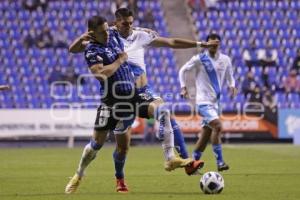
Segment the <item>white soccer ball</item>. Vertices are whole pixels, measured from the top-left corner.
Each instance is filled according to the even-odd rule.
[[[217,194],[221,193],[224,187],[224,180],[222,176],[217,172],[207,172],[201,177],[200,182],[200,187],[202,191],[206,194]]]

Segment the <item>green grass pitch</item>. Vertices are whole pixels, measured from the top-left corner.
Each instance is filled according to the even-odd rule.
[[[115,192],[115,184],[112,157],[113,146],[106,145],[96,159],[88,169],[87,173],[76,194],[72,195],[64,195],[64,189],[69,177],[73,175],[81,154],[81,148],[69,149],[60,148],[10,149],[0,149],[0,200],[26,200],[54,200],[58,199],[91,200],[121,200],[125,199],[132,200],[155,200],[178,199],[197,200],[202,199],[235,200],[300,200],[300,147],[295,147],[291,145],[224,145],[224,156],[231,167],[230,171],[222,173],[225,180],[225,189],[220,195],[206,195],[201,192],[199,186],[200,176],[187,176],[182,168],[172,172],[164,172],[163,167],[163,158],[160,146],[131,147],[126,164],[126,179],[131,193],[125,194],[119,194]],[[216,170],[215,162],[209,145],[203,158],[206,162],[203,172]]]

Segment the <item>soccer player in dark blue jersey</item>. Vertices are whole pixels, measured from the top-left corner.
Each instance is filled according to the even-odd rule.
[[[92,31],[93,41],[86,46],[85,53],[85,57],[91,71],[96,78],[100,81],[101,91],[101,104],[98,109],[93,137],[90,143],[85,146],[79,166],[76,173],[66,187],[65,191],[67,194],[74,193],[78,187],[86,168],[95,157],[97,153],[101,148],[105,141],[108,131],[113,131],[115,135],[117,146],[113,155],[115,166],[115,174],[117,181],[117,192],[129,192],[124,180],[124,174],[123,170],[127,152],[129,146],[130,128],[134,120],[136,112],[136,106],[144,101],[136,92],[134,76],[127,62],[127,54],[123,52],[123,44],[120,40],[118,33],[114,30],[109,29],[105,19],[102,17],[96,16],[89,19],[88,24],[89,31]],[[171,125],[165,125],[166,129],[165,137],[163,142],[165,154],[171,164],[170,171],[178,167],[183,167],[191,163],[192,159],[184,159],[176,158],[173,151],[174,145],[174,141],[171,136],[171,132],[166,130],[171,129]],[[163,112],[161,117],[166,118],[166,114]]]
[[[118,192],[127,192],[127,188],[124,182],[124,175],[123,170],[129,143],[128,132],[135,118],[134,111],[129,104],[131,103],[134,92],[134,78],[132,73],[126,62],[127,58],[127,54],[123,52],[122,43],[118,40],[117,33],[108,29],[108,25],[105,18],[98,16],[93,16],[88,21],[88,29],[94,32],[94,42],[92,42],[85,48],[85,58],[92,73],[100,82],[101,91],[101,104],[98,109],[93,136],[90,142],[85,147],[76,173],[66,187],[65,192],[68,194],[75,192],[84,174],[84,171],[91,161],[95,158],[98,151],[100,150],[106,139],[107,133],[111,130],[114,132],[117,146],[113,154],[115,165]],[[120,109],[127,109],[129,112],[119,112]]]

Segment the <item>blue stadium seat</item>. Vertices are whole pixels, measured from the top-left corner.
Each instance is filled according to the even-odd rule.
[[[287,100],[290,102],[299,103],[300,97],[299,99],[299,94],[297,93],[289,93],[287,96]]]
[[[59,65],[65,68],[73,67],[80,73],[89,73],[82,55],[70,55],[67,50],[39,49],[35,47],[27,50],[23,46],[22,41],[24,32],[31,29],[40,30],[46,25],[55,32],[59,24],[66,29],[69,42],[86,30],[85,20],[88,15],[96,12],[110,9],[111,0],[97,1],[50,1],[46,13],[39,11],[30,12],[22,7],[21,1],[15,1],[3,0],[0,4],[0,12],[4,14],[0,21],[0,29],[5,31],[0,31],[0,65],[0,82],[6,81],[5,77],[14,77],[9,80],[15,88],[16,95],[12,102],[9,95],[2,104],[0,95],[0,107],[28,107],[39,108],[50,107],[53,100],[49,97],[50,89],[48,84],[47,77],[54,67]],[[222,48],[224,52],[230,53],[236,68],[237,77],[245,76],[247,69],[241,57],[243,50],[247,47],[249,39],[255,36],[259,43],[259,47],[265,48],[266,38],[271,39],[273,44],[273,48],[278,49],[279,69],[271,68],[268,73],[272,84],[280,84],[281,77],[289,75],[286,66],[290,66],[300,42],[300,30],[297,23],[300,1],[279,1],[275,0],[265,1],[257,0],[253,1],[218,1],[218,10],[203,12],[193,12],[192,16],[199,32],[199,39],[203,40],[210,30],[214,30],[223,34]],[[154,85],[158,92],[165,93],[171,92],[176,93],[180,92],[177,70],[173,51],[164,49],[150,49],[147,53],[146,59],[149,84]],[[154,14],[156,27],[161,36],[169,36],[160,0],[137,1],[141,18],[146,9],[150,8]],[[296,107],[300,105],[298,97],[291,93],[284,101],[280,101],[280,107]],[[224,95],[225,110],[234,110],[236,105],[228,97]],[[94,93],[98,91],[98,87],[87,87],[83,92]],[[176,102],[182,100],[176,96],[171,97],[167,96],[168,100]],[[261,69],[257,68],[254,72],[255,76],[260,79]],[[235,100],[240,103],[246,101],[241,95]],[[73,95],[71,101],[79,101],[78,97]],[[26,86],[22,89],[16,89],[19,84]],[[87,84],[99,86],[96,81]],[[285,93],[278,96],[283,100]],[[291,104],[283,103],[292,100]],[[163,74],[168,74],[166,79]],[[28,96],[22,96],[25,92]],[[62,93],[67,92],[58,90]],[[31,78],[33,76],[38,78]]]

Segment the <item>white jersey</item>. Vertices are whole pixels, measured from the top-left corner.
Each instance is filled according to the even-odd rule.
[[[156,35],[152,33],[148,33],[144,31],[138,30],[133,30],[132,34],[130,35],[126,38],[120,37],[124,45],[125,51],[128,55],[128,62],[138,66],[142,68],[145,73],[146,71],[146,66],[144,57],[145,49],[157,36]]]
[[[226,81],[228,86],[235,87],[235,81],[233,76],[233,72],[231,60],[227,55],[218,52],[215,58],[210,57],[208,52],[204,52],[194,56],[180,69],[179,76],[181,87],[188,87],[188,86],[184,77],[185,72],[189,70],[195,69],[196,71],[195,81],[196,85],[196,104],[201,105],[212,105],[218,103],[222,87]]]

